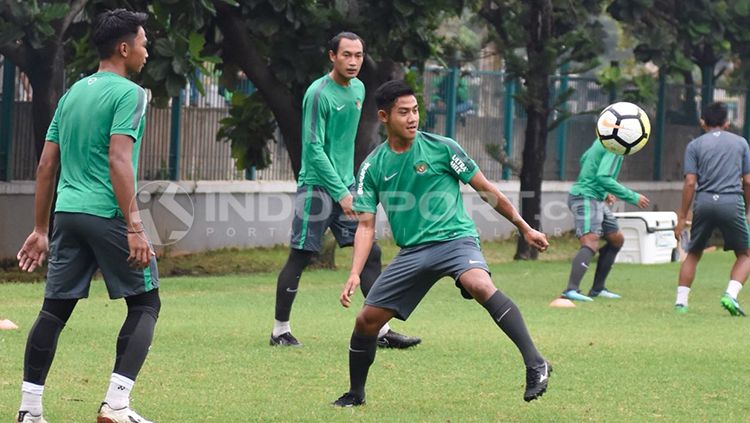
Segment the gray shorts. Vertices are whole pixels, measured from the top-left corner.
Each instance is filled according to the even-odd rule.
[[[326,229],[330,228],[340,247],[353,245],[354,237],[358,224],[357,220],[350,220],[344,215],[340,205],[332,198],[326,190],[321,187],[308,185],[303,185],[298,188],[295,201],[295,212],[292,224],[292,233],[290,247],[294,249],[316,252],[320,251],[322,239]]]
[[[595,199],[576,195],[569,195],[568,200],[568,205],[573,214],[575,222],[576,236],[579,238],[588,233],[595,233],[601,237],[608,234],[619,231],[619,226],[616,219],[609,208],[604,201],[600,201]]]
[[[54,226],[50,245],[48,270],[45,291],[45,298],[54,299],[75,299],[88,297],[91,280],[97,269],[101,270],[109,295],[113,299],[141,294],[158,288],[159,282],[156,259],[152,257],[149,267],[139,270],[130,267],[127,259],[129,255],[126,223],[122,217],[107,218],[81,213],[66,213],[60,212],[54,214]]]
[[[701,192],[696,195],[693,207],[693,216],[690,241],[688,251],[693,252],[702,251],[706,246],[715,228],[719,229],[724,237],[724,250],[742,251],[748,248],[750,239],[743,196],[739,194],[716,194]]]
[[[481,252],[478,239],[470,236],[449,241],[439,242],[401,249],[400,251],[375,282],[365,300],[365,304],[395,311],[396,317],[402,320],[406,320],[433,285],[442,277],[449,276],[457,281],[464,272],[474,268],[483,269],[489,273],[489,269]]]

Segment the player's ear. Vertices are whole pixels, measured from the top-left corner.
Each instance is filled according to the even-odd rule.
[[[704,119],[702,118],[700,118],[699,121],[699,126],[704,129],[706,129],[706,124]]]
[[[380,109],[379,111],[378,109],[378,117],[381,122],[386,123],[388,122],[388,113],[384,110]]]
[[[329,59],[331,62],[335,62],[336,53],[334,51],[330,50],[328,51]]]

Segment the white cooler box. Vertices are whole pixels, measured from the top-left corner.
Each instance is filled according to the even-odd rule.
[[[624,235],[624,244],[616,258],[615,262],[622,263],[640,263],[644,264],[665,263],[675,260],[674,252],[677,245],[673,230],[677,222],[677,216],[675,212],[624,212],[614,214]]]

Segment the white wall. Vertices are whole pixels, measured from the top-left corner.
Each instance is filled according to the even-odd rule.
[[[157,249],[170,253],[191,252],[229,247],[249,247],[288,244],[293,213],[296,185],[292,182],[247,181],[225,182],[206,181],[173,183],[162,181],[158,182],[141,182],[139,192],[142,215]],[[34,182],[0,183],[0,258],[13,258],[21,244],[33,227],[33,210]],[[572,182],[544,182],[542,198],[542,230],[550,235],[559,235],[573,228],[572,216],[567,208],[567,194]],[[463,190],[465,206],[476,223],[482,239],[489,240],[507,238],[512,232],[512,226],[480,199],[470,187],[464,185]],[[674,182],[636,182],[626,184],[631,188],[648,196],[651,200],[650,210],[666,211],[678,208],[681,194],[681,184]],[[518,207],[519,195],[519,182],[500,182],[496,184]],[[379,238],[389,237],[388,226],[381,211],[378,217]],[[614,207],[615,211],[636,210],[620,201]]]

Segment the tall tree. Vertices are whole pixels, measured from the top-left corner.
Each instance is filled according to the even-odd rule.
[[[225,70],[238,66],[252,82],[273,114],[283,137],[295,175],[299,172],[301,153],[301,103],[305,88],[329,68],[326,43],[337,32],[347,30],[357,32],[366,41],[366,60],[360,75],[369,93],[386,80],[402,76],[404,67],[413,64],[420,65],[438,49],[440,38],[436,30],[444,17],[459,14],[463,5],[462,0],[401,0],[397,1],[335,0],[278,1],[264,0],[243,0],[235,7],[214,0],[217,26],[222,34],[220,45]],[[377,139],[378,124],[372,96],[367,94],[364,104],[357,138],[356,161],[360,163]]]
[[[747,3],[746,0],[733,1],[721,0],[695,0],[691,1],[669,0],[614,0],[607,9],[613,18],[623,23],[625,28],[638,42],[634,50],[635,57],[642,62],[652,62],[660,67],[661,71],[682,76],[687,88],[684,105],[684,111],[690,120],[697,120],[692,72],[696,66],[700,69],[702,90],[701,97],[704,104],[713,99],[713,89],[715,80],[722,75],[723,70],[716,72],[716,66],[720,60],[727,58],[731,48],[730,40],[733,17],[737,15],[738,4]]]
[[[552,77],[560,68],[567,68],[569,73],[578,73],[592,68],[596,63],[596,57],[603,52],[604,31],[596,18],[602,10],[603,0],[484,0],[478,13],[488,22],[493,31],[494,38],[505,60],[507,73],[524,81],[524,86],[516,96],[516,100],[521,104],[527,115],[527,119],[520,177],[521,215],[534,229],[541,229],[541,189],[546,151],[547,134],[554,123],[549,122],[550,113],[569,98],[571,90],[561,93],[554,99],[550,98]],[[515,259],[535,259],[538,253],[519,237]]]
[[[64,92],[65,47],[76,26],[83,24],[79,18],[90,0],[77,0],[70,2],[35,1],[15,1],[4,2],[0,9],[0,53],[26,74],[33,89],[32,112],[34,117],[33,128],[35,147],[37,158],[40,156],[47,128],[51,120],[58,100]]]
[[[218,58],[204,54],[205,34],[209,32],[208,25],[214,9],[209,2],[178,2],[173,0],[141,1],[111,0],[34,0],[4,2],[0,8],[0,53],[27,75],[32,88],[33,136],[37,158],[40,156],[48,127],[59,99],[68,85],[74,83],[81,73],[95,71],[98,59],[90,42],[91,25],[95,16],[106,9],[125,8],[149,13],[147,28],[149,39],[156,40],[155,47],[149,49],[149,61],[137,81],[152,90],[155,98],[163,103],[170,97],[177,95],[189,78],[194,80],[195,71],[208,62],[217,62]]]

